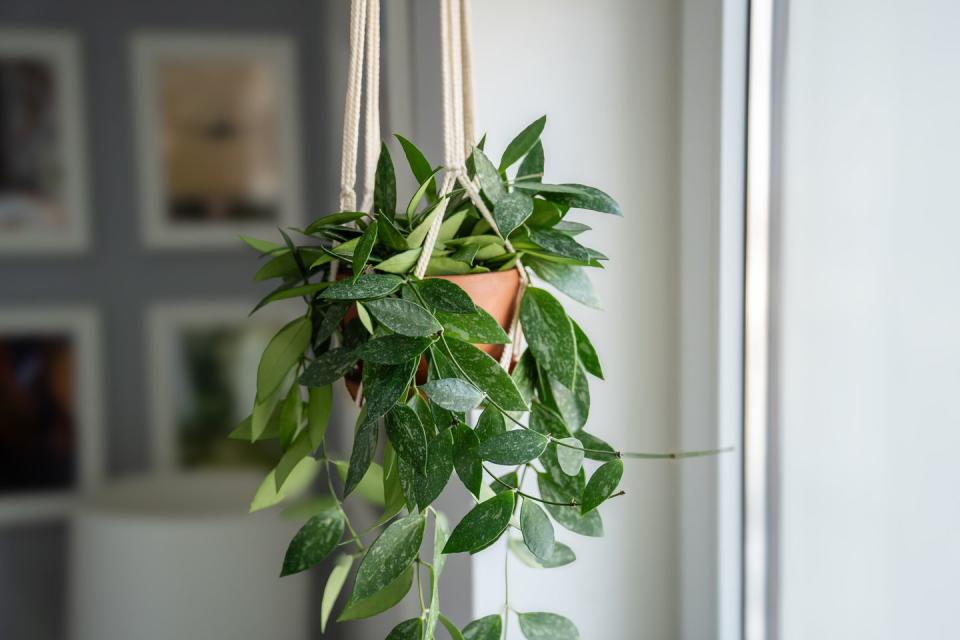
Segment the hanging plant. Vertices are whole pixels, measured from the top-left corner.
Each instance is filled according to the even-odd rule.
[[[552,569],[575,561],[575,550],[555,540],[554,523],[584,537],[604,535],[600,506],[618,495],[624,457],[681,457],[714,453],[624,454],[585,428],[590,409],[589,377],[603,378],[601,363],[588,336],[548,290],[528,285],[517,302],[517,264],[576,301],[595,307],[597,301],[585,270],[598,267],[607,257],[577,240],[590,227],[564,219],[575,208],[620,215],[619,204],[593,186],[542,183],[544,152],[539,138],[546,119],[541,117],[513,139],[496,165],[477,147],[472,152],[468,179],[476,179],[502,235],[497,234],[462,187],[437,194],[432,166],[412,143],[398,136],[419,188],[398,212],[393,161],[384,145],[377,164],[374,213],[340,212],[316,220],[301,232],[311,241],[298,245],[283,231],[283,244],[245,239],[267,259],[254,278],[282,280],[255,308],[288,298],[303,298],[307,312],[282,328],[267,346],[259,366],[255,410],[232,436],[253,442],[278,438],[285,452],[258,492],[253,509],[272,506],[304,489],[319,473],[326,476],[333,505],[309,519],[291,543],[283,563],[283,576],[306,570],[340,549],[323,598],[322,619],[324,626],[352,565],[359,564],[351,593],[339,621],[373,616],[394,606],[428,572],[429,594],[421,593],[423,616],[400,624],[388,638],[432,638],[438,620],[456,637],[499,639],[506,621],[497,614],[472,622],[461,632],[440,613],[438,579],[448,553],[477,553],[507,535],[510,549],[528,565]],[[324,442],[334,383],[344,379],[362,401],[349,460],[336,456]],[[520,628],[530,638],[579,638],[574,623],[555,613],[519,613]],[[450,532],[445,517],[431,506],[455,475],[473,497],[475,505]],[[343,498],[361,492],[384,506],[376,527],[358,533],[342,506]],[[507,332],[513,309],[499,323],[484,307],[502,307],[504,298],[517,312],[528,348],[505,369],[494,357],[515,351]],[[423,279],[413,273],[431,226],[442,216]],[[468,291],[511,274],[515,287],[495,290],[495,296],[476,299]],[[429,520],[433,522],[433,557],[424,558],[421,551]],[[330,280],[335,264],[352,267]],[[481,411],[472,427],[468,415]],[[585,460],[597,467],[588,475]],[[512,179],[507,171],[520,162]],[[382,459],[374,461],[382,442]]]

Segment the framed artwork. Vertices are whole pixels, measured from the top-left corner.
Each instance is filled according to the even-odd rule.
[[[142,231],[146,245],[157,248],[238,247],[237,235],[272,233],[277,226],[298,225],[301,219],[299,135],[294,42],[278,36],[242,36],[145,33],[133,37],[133,70],[141,184]]]
[[[86,248],[88,241],[88,217],[85,168],[84,121],[81,93],[80,51],[75,37],[63,32],[0,28],[0,254],[39,252],[75,252]]]
[[[152,459],[156,470],[171,471],[196,469],[250,467],[268,469],[275,464],[279,450],[276,441],[265,442],[253,447],[248,443],[227,439],[228,434],[251,412],[255,397],[257,367],[263,349],[281,327],[297,315],[296,309],[282,304],[267,306],[248,318],[252,304],[244,301],[213,302],[196,302],[161,303],[153,305],[148,312],[148,333],[150,337]]]
[[[102,420],[99,381],[101,377],[97,320],[95,312],[88,308],[0,308],[0,523],[65,514],[78,494],[96,486],[102,477]]]

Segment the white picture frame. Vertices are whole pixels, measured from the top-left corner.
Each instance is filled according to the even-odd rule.
[[[90,240],[90,225],[86,163],[87,159],[81,49],[77,37],[67,31],[48,29],[0,28],[0,64],[36,60],[49,67],[53,86],[51,104],[37,119],[46,123],[49,128],[37,131],[38,148],[48,144],[45,138],[53,138],[52,150],[37,150],[46,166],[35,171],[59,176],[58,197],[50,199],[51,207],[63,216],[63,222],[18,227],[15,221],[31,213],[25,213],[34,194],[23,195],[12,192],[5,193],[0,180],[0,245],[0,255],[15,255],[35,253],[78,253],[88,249]],[[24,141],[10,141],[0,134],[0,145],[18,145],[13,152],[22,157]],[[11,229],[11,222],[4,223],[4,218],[14,221]],[[8,152],[0,147],[0,153]]]
[[[255,303],[244,298],[212,301],[168,301],[154,303],[148,307],[146,328],[149,348],[150,465],[154,471],[166,473],[190,471],[180,460],[178,411],[182,409],[177,384],[185,384],[182,342],[184,330],[210,330],[220,328],[252,329],[258,332],[256,345],[249,345],[246,360],[247,366],[237,367],[235,373],[245,380],[236,383],[248,403],[240,402],[243,408],[236,417],[238,423],[252,410],[256,389],[256,366],[267,343],[279,329],[302,313],[292,301],[271,304],[248,316]],[[224,425],[224,438],[236,425]]]
[[[12,493],[0,492],[0,526],[12,523],[59,518],[69,515],[80,499],[94,490],[102,483],[104,476],[104,419],[101,383],[103,376],[100,350],[101,344],[98,312],[92,308],[83,306],[37,306],[32,307],[0,308],[0,342],[10,337],[68,336],[74,351],[72,372],[75,383],[73,393],[76,446],[76,486],[66,490],[26,490]]]
[[[295,42],[290,37],[275,35],[239,35],[160,32],[139,32],[131,37],[133,85],[140,192],[141,234],[146,247],[156,249],[240,248],[239,235],[273,235],[278,226],[299,226],[303,219],[297,58]],[[195,176],[208,175],[211,182],[207,192],[234,189],[234,183],[271,183],[276,216],[264,221],[171,221],[169,182],[185,180],[170,177],[167,169],[180,161],[165,156],[173,146],[161,102],[163,77],[175,84],[178,71],[182,82],[190,82],[190,75],[203,65],[238,63],[246,61],[267,68],[272,91],[267,91],[271,115],[256,120],[250,131],[270,130],[270,148],[276,164],[266,169],[244,165],[235,171],[217,170],[208,173],[184,170],[176,173],[195,182],[202,179]],[[202,104],[196,110],[200,115],[195,123],[177,112],[177,133],[197,146],[205,135],[211,141],[214,130],[237,131],[240,116],[205,119],[211,115]],[[247,176],[261,170],[270,178],[252,180]],[[192,63],[175,70],[164,63]],[[197,160],[197,153],[183,153],[182,157]],[[241,156],[226,151],[222,157],[228,159]],[[181,110],[190,114],[190,107],[183,106]],[[209,160],[207,166],[222,166]],[[188,188],[204,190],[195,184]],[[251,133],[251,139],[262,140]],[[202,149],[214,148],[211,143]]]

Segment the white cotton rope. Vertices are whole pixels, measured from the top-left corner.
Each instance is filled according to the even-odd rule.
[[[368,0],[352,0],[350,19],[350,50],[344,116],[340,192],[339,202],[341,211],[350,211],[356,209],[356,195],[355,191],[357,155],[359,138],[359,124],[361,104],[361,87],[364,57],[363,48],[367,18],[366,13]]]
[[[369,0],[367,12],[366,57],[366,84],[365,123],[364,140],[365,144],[364,189],[360,211],[372,211],[376,168],[378,160],[381,141],[380,102],[380,0]]]

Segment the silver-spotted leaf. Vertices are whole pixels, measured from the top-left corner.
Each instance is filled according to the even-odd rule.
[[[571,437],[557,440],[556,454],[559,465],[564,473],[571,476],[576,476],[580,472],[584,458],[584,454],[581,443],[577,438]]]
[[[365,361],[377,364],[398,364],[407,362],[423,353],[434,341],[429,337],[413,337],[401,335],[388,335],[372,339],[362,345],[357,351],[358,356]]]
[[[522,192],[513,192],[503,195],[497,202],[493,211],[493,215],[500,233],[504,238],[508,237],[512,232],[523,224],[533,211],[534,206],[532,197]]]
[[[372,274],[361,274],[355,280],[347,279],[338,281],[326,289],[320,294],[320,298],[340,300],[356,300],[377,298],[391,294],[403,284],[403,280],[396,275]]]
[[[443,550],[444,554],[463,552],[471,552],[481,549],[499,538],[508,525],[513,511],[515,496],[514,492],[510,491],[500,494],[476,505],[460,522],[452,533]]]
[[[311,387],[320,387],[332,384],[354,368],[359,356],[356,350],[344,347],[339,347],[323,353],[309,364],[301,375],[299,383]]]
[[[580,635],[575,625],[568,619],[557,614],[542,612],[533,612],[531,613],[522,613],[518,615],[521,631],[528,640],[580,640]]]
[[[446,341],[449,350],[457,364],[464,370],[472,383],[482,391],[503,410],[510,411],[524,411],[528,408],[520,392],[507,372],[488,354],[469,343],[452,339]]]
[[[424,472],[427,464],[427,435],[419,418],[414,410],[404,405],[395,405],[386,415],[386,433],[397,454],[409,463],[419,472]]]
[[[546,123],[546,115],[539,118],[525,128],[508,144],[502,155],[499,170],[503,171],[526,155],[538,142]]]
[[[623,473],[623,465],[622,460],[616,459],[607,462],[600,466],[592,475],[583,491],[581,505],[581,513],[586,514],[600,505],[615,491],[619,484]]]
[[[391,523],[367,550],[359,567],[353,592],[351,598],[351,602],[358,602],[368,598],[388,585],[405,572],[418,555],[424,534],[425,516],[419,513],[414,513]]]
[[[592,308],[601,309],[601,303],[586,272],[585,267],[560,263],[554,261],[530,257],[524,259],[524,264],[532,269],[537,276],[574,300]]]
[[[377,241],[378,229],[378,224],[375,220],[365,229],[359,241],[352,257],[352,269],[354,274],[354,281],[358,278],[362,272]]]
[[[595,349],[589,338],[580,326],[576,322],[571,319],[575,335],[578,358],[580,362],[586,371],[598,378],[603,379],[603,373],[599,358]]]
[[[502,619],[500,615],[495,614],[480,618],[471,622],[463,628],[463,636],[465,640],[499,640],[502,633]]]
[[[575,554],[570,547],[557,541],[554,546],[553,552],[548,558],[542,559],[534,556],[522,540],[515,539],[511,539],[509,543],[509,547],[522,562],[528,566],[539,569],[560,567],[570,564],[576,560]]]
[[[414,480],[414,492],[417,504],[421,510],[432,504],[442,492],[448,482],[453,471],[453,438],[451,430],[447,429],[437,434],[429,443],[427,456],[428,462],[425,474],[415,473]]]
[[[475,496],[479,498],[482,481],[482,463],[479,454],[480,443],[477,434],[464,423],[459,423],[453,427],[454,444],[453,455],[454,467],[458,476],[468,490]]]
[[[400,623],[393,628],[387,636],[385,640],[421,640],[423,628],[423,621],[419,618],[413,618]]]
[[[539,559],[547,559],[551,557],[554,551],[555,543],[555,533],[549,518],[542,508],[533,501],[525,498],[522,502],[520,517],[521,530],[524,542],[529,550]]]
[[[485,460],[499,464],[508,465],[523,464],[538,457],[544,450],[549,442],[547,438],[541,434],[534,431],[523,429],[517,429],[494,436],[481,443],[479,450],[480,456]]]
[[[280,576],[285,576],[297,573],[313,567],[325,558],[335,549],[343,534],[345,524],[342,512],[337,509],[331,509],[309,519],[293,538],[285,554],[282,570]]]
[[[401,335],[410,336],[429,336],[441,331],[442,327],[431,313],[418,304],[406,300],[395,298],[384,298],[367,302],[365,306],[374,317],[386,327]]]
[[[481,187],[484,195],[495,205],[501,196],[506,192],[501,177],[496,168],[490,160],[479,147],[475,147],[472,154],[472,158]]]
[[[603,537],[603,524],[599,513],[595,510],[582,515],[578,506],[560,506],[546,503],[544,506],[556,522],[569,530],[582,535],[593,537]],[[541,497],[545,500],[553,502],[567,502],[573,500],[571,496],[567,495],[552,482],[549,477],[543,474],[538,474],[538,484]]]
[[[538,364],[545,369],[561,382],[569,387],[573,387],[576,375],[576,343],[572,326],[562,306],[554,297],[544,290],[531,287],[526,290],[521,303],[521,318],[524,334]]]
[[[403,599],[410,590],[413,579],[413,568],[411,565],[399,576],[381,590],[362,600],[356,601],[351,600],[337,619],[339,621],[345,621],[371,617],[390,609]]]
[[[483,309],[478,307],[475,313],[469,314],[456,314],[437,311],[436,316],[442,325],[446,336],[456,338],[465,342],[476,344],[506,344],[510,342],[508,335],[492,316]]]
[[[431,402],[451,411],[460,412],[470,411],[483,401],[485,394],[472,384],[460,378],[444,378],[425,383],[419,387],[430,398]]]
[[[456,314],[470,314],[475,313],[477,308],[467,293],[460,287],[451,281],[440,278],[428,278],[416,284],[417,291],[424,300],[428,309],[435,311],[441,311]]]

